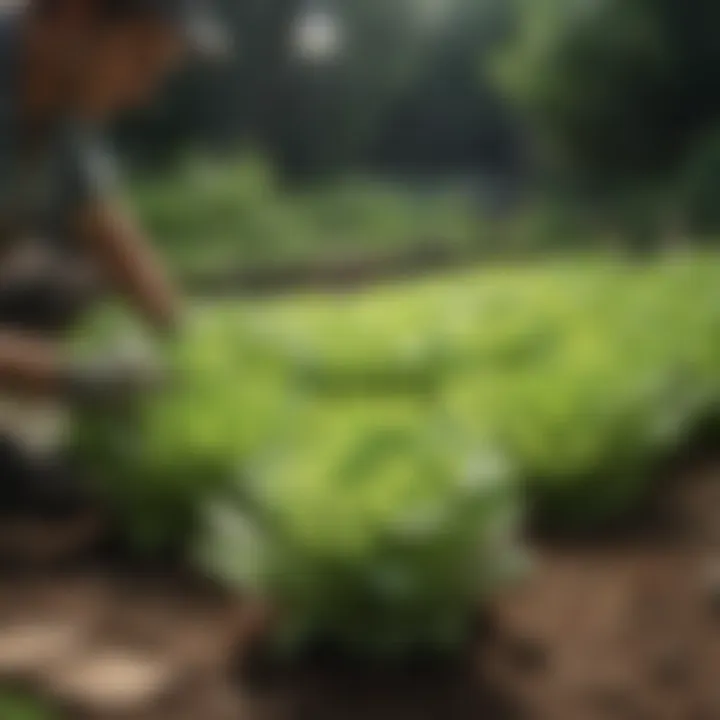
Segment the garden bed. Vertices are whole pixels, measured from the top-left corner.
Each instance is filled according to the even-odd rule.
[[[0,667],[3,677],[70,707],[70,720],[131,717],[135,720],[192,719],[383,720],[468,720],[476,718],[538,720],[718,718],[720,707],[715,671],[720,653],[720,465],[717,457],[684,466],[644,513],[645,522],[616,535],[584,542],[533,540],[536,568],[527,580],[498,600],[464,656],[446,664],[419,659],[403,668],[371,666],[319,655],[282,668],[248,660],[244,640],[250,619],[243,604],[210,587],[175,576],[84,567],[53,574],[42,572],[0,579]],[[155,692],[145,687],[146,698],[124,715],[97,709],[102,703],[102,673],[91,665],[108,661],[108,648],[147,664],[146,681],[155,677]],[[36,642],[44,627],[45,643]],[[33,628],[37,648],[32,658]]]
[[[441,271],[466,266],[472,259],[468,253],[460,253],[440,242],[416,243],[417,247],[391,252],[365,252],[324,258],[311,262],[242,268],[232,267],[222,270],[190,271],[183,274],[184,285],[190,292],[202,297],[252,297],[291,294],[300,291],[342,291],[362,289],[379,282],[421,277]]]
[[[313,720],[476,718],[531,720],[720,717],[710,670],[719,651],[720,539],[714,529],[720,508],[720,456],[693,460],[683,449],[719,408],[717,266],[715,256],[633,267],[615,261],[567,263],[454,275],[330,301],[322,292],[275,303],[206,303],[188,319],[188,336],[172,354],[181,388],[125,418],[82,418],[73,448],[82,466],[97,471],[123,546],[145,560],[182,555],[227,586],[259,593],[284,610],[273,638],[302,653],[283,665],[250,652],[247,633],[258,629],[257,615],[235,596],[179,576],[162,561],[142,571],[102,561],[48,578],[41,572],[6,581],[7,606],[25,609],[23,622],[0,613],[0,648],[10,648],[7,677],[70,708],[70,718],[109,718],[107,703],[122,702],[124,717]],[[457,648],[456,639],[465,645],[445,662],[415,655],[401,667],[386,660],[421,647]],[[337,652],[309,652],[307,642],[330,637],[351,653],[385,660],[345,662]],[[523,566],[516,530],[523,517],[527,537],[535,569],[510,588],[506,584]],[[123,327],[110,317],[89,336],[93,346]],[[63,617],[56,597],[70,597],[85,610]],[[33,655],[41,638],[60,650],[53,657]],[[31,622],[35,597],[46,610],[39,630]],[[473,633],[466,628],[483,601],[490,602]],[[710,421],[702,448],[713,447],[717,424]]]

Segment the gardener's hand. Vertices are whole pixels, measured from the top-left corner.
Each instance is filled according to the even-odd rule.
[[[67,371],[65,385],[66,396],[75,407],[103,410],[121,410],[134,407],[139,400],[151,393],[160,390],[165,386],[167,378],[162,368],[158,363],[147,358],[126,358],[114,356],[74,365]]]

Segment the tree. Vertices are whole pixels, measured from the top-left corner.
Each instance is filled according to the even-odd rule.
[[[720,115],[720,48],[716,36],[720,7],[714,0],[580,0],[515,0],[516,32],[500,58],[498,75],[502,86],[526,114],[536,138],[541,157],[548,164],[596,187],[609,187],[621,181],[644,183],[653,178],[671,179],[685,159],[689,148]]]

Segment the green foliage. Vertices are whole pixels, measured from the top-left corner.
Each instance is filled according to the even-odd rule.
[[[197,525],[198,504],[231,481],[241,468],[241,463],[266,441],[274,422],[286,408],[284,377],[276,369],[277,359],[265,352],[261,342],[246,344],[242,321],[225,322],[206,312],[189,318],[189,338],[171,352],[170,371],[178,388],[163,395],[161,399],[140,404],[129,416],[92,416],[79,419],[74,451],[102,476],[109,498],[123,522],[131,545],[138,550],[153,553],[175,547],[191,536]],[[88,340],[76,350],[83,354],[114,346],[108,343],[110,328],[119,324],[116,316],[102,316],[88,332]]]
[[[501,56],[498,75],[503,86],[525,112],[528,127],[537,135],[547,158],[579,178],[609,191],[619,182],[647,181],[648,177],[674,178],[698,136],[716,119],[720,103],[717,81],[719,53],[713,29],[720,18],[717,4],[712,0],[691,0],[680,5],[674,0],[607,0],[567,2],[563,0],[515,0],[517,27]]]
[[[680,179],[679,190],[680,203],[683,208],[686,226],[695,234],[707,236],[716,232],[720,227],[720,207],[718,191],[720,187],[720,131],[716,128],[701,140],[690,154]]]
[[[499,313],[484,325],[483,337],[490,353],[486,364],[454,379],[453,406],[472,422],[491,428],[520,467],[530,492],[556,524],[587,526],[623,515],[644,493],[649,474],[659,459],[674,451],[716,406],[718,381],[711,366],[718,347],[716,265],[708,269],[681,262],[650,270],[630,271],[621,267],[575,271],[573,278],[547,274],[506,295],[504,304],[496,297]]]
[[[139,213],[161,249],[180,271],[225,270],[247,266],[303,261],[327,255],[356,255],[375,251],[384,252],[413,247],[429,241],[460,249],[470,247],[479,231],[469,203],[451,195],[418,198],[394,188],[358,181],[338,183],[332,187],[293,193],[282,189],[270,166],[260,159],[248,157],[242,163],[189,162],[171,177],[140,181],[135,184],[133,191]]]
[[[294,430],[280,442],[271,456],[257,462],[241,486],[237,503],[225,496],[211,506],[198,551],[201,563],[221,579],[274,598],[281,608],[280,642],[289,650],[309,639],[327,638],[355,650],[389,654],[406,652],[420,647],[451,648],[465,638],[477,603],[513,572],[517,558],[515,544],[517,497],[507,469],[493,454],[452,426],[427,420],[427,409],[408,401],[361,400],[317,402],[302,413]]]
[[[483,91],[476,70],[478,52],[491,43],[504,10],[503,0],[327,0],[319,3],[300,0],[264,0],[260,4],[221,0],[217,4],[230,34],[237,38],[238,53],[220,66],[199,64],[176,82],[151,110],[134,119],[120,134],[123,142],[144,166],[185,154],[188,149],[209,146],[223,152],[243,141],[264,148],[285,179],[336,178],[352,170],[394,166],[399,159],[406,172],[446,165],[465,168],[485,162],[485,148],[493,143],[498,103]],[[310,53],[299,40],[299,29],[314,18],[328,18],[339,39],[330,53]]]
[[[197,562],[224,580],[270,596],[284,609],[279,641],[291,648],[309,637],[325,636],[357,649],[391,653],[423,646],[449,646],[462,639],[478,599],[513,572],[517,555],[513,533],[518,516],[516,487],[502,457],[478,437],[467,435],[440,411],[431,380],[440,368],[434,354],[415,348],[411,335],[372,335],[379,327],[362,307],[353,313],[357,336],[346,330],[328,345],[326,307],[305,300],[305,328],[295,326],[296,308],[267,306],[246,314],[231,306],[201,310],[191,319],[187,339],[173,354],[179,384],[173,393],[148,403],[122,425],[116,419],[86,418],[80,423],[75,451],[97,470],[136,550],[153,553],[191,541]],[[374,339],[374,348],[355,353],[343,343],[352,339],[354,349]]]
[[[59,714],[51,710],[47,704],[33,697],[21,693],[5,691],[0,691],[0,716],[5,720],[56,720],[60,717]]]
[[[539,513],[559,526],[588,528],[619,518],[645,497],[655,465],[684,444],[700,422],[716,414],[720,396],[720,262],[716,256],[677,258],[635,268],[610,258],[467,273],[340,298],[313,296],[272,303],[199,307],[174,358],[180,382],[173,394],[149,402],[124,433],[98,423],[82,425],[87,451],[104,464],[111,494],[123,509],[127,530],[151,548],[190,539],[195,559],[227,582],[271,596],[284,610],[283,639],[290,643],[321,634],[355,647],[386,652],[460,638],[476,601],[514,570],[517,556],[514,534],[519,511],[516,477]]]

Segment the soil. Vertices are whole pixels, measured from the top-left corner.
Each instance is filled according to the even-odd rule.
[[[0,577],[0,677],[48,697],[67,710],[69,720],[200,720],[579,720],[720,720],[720,459],[687,465],[662,491],[631,532],[582,541],[533,539],[536,567],[532,575],[495,602],[465,655],[445,664],[421,658],[402,668],[360,666],[331,656],[309,659],[292,667],[262,667],[247,644],[259,626],[254,608],[215,589],[176,575],[130,573],[88,566],[49,573],[47,569]]]
[[[469,259],[466,253],[459,253],[440,241],[429,240],[394,252],[360,253],[321,257],[309,262],[244,268],[231,268],[221,271],[193,272],[183,277],[183,286],[192,292],[204,297],[230,296],[234,298],[243,296],[258,297],[294,294],[303,291],[323,291],[341,293],[358,290],[381,282],[415,278],[435,274],[439,271],[465,267]]]

